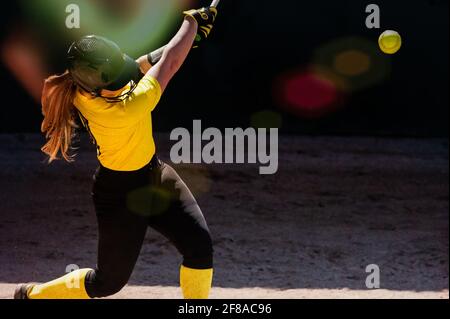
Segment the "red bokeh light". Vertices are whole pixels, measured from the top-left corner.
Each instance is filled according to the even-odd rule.
[[[334,111],[339,103],[341,97],[341,93],[336,84],[331,80],[322,74],[313,70],[307,70],[305,71],[292,72],[277,79],[275,90],[275,98],[280,106],[287,111],[301,117],[308,118],[316,118],[324,116]]]

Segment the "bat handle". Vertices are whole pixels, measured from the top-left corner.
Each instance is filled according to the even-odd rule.
[[[166,47],[167,46],[164,46],[152,52],[148,55],[149,61],[151,65],[155,65],[161,58]]]

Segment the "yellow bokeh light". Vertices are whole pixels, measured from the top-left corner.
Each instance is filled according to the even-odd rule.
[[[334,69],[339,73],[346,76],[357,76],[362,74],[366,72],[370,69],[371,64],[370,57],[365,53],[361,51],[357,50],[349,50],[340,53],[335,57],[334,62]]]

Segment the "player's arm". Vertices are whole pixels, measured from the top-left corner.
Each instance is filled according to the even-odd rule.
[[[209,35],[211,31],[218,12],[216,7],[212,6],[211,7],[207,7],[196,10],[185,11],[184,14],[192,17],[196,20],[198,24],[198,28],[196,37],[194,43],[193,48],[197,48]],[[166,47],[164,46],[146,55],[147,59],[146,62],[144,56],[138,59],[141,66],[141,68],[149,68],[157,63],[161,58]],[[216,1],[212,3],[218,4],[219,0],[214,0]]]
[[[184,21],[180,29],[173,39],[169,43],[172,49],[172,56],[166,57],[166,61],[170,59],[176,54],[178,57],[182,57],[184,52],[183,48],[187,46],[190,49],[189,42],[189,35],[192,35],[194,25],[196,29],[197,27],[195,21]],[[169,48],[169,45],[167,45],[151,53],[141,56],[136,61],[142,73],[142,74],[146,74],[152,67],[154,65],[161,60],[162,57],[165,50]],[[159,56],[154,59],[155,54]],[[189,53],[189,49],[186,55]],[[178,49],[177,51],[176,46]]]
[[[157,64],[150,68],[150,69],[147,73],[158,81],[163,93],[169,82],[185,61],[192,46],[197,33],[197,24],[196,20],[189,16],[186,16],[179,30],[165,48],[161,58]]]
[[[141,69],[145,68],[150,69],[149,74],[158,80],[162,91],[164,91],[168,83],[184,62],[189,52],[192,47],[197,47],[199,42],[207,38],[213,26],[217,13],[217,9],[213,7],[197,9],[184,12],[185,16],[184,22],[178,32],[168,45],[147,55],[147,62],[140,63]],[[144,60],[140,58],[142,62]]]

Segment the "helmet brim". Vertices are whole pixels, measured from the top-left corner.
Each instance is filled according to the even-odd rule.
[[[118,90],[126,86],[132,79],[136,84],[142,78],[140,68],[137,62],[126,54],[124,54],[124,64],[122,69],[117,78],[111,83],[103,88],[107,90],[114,91]]]

